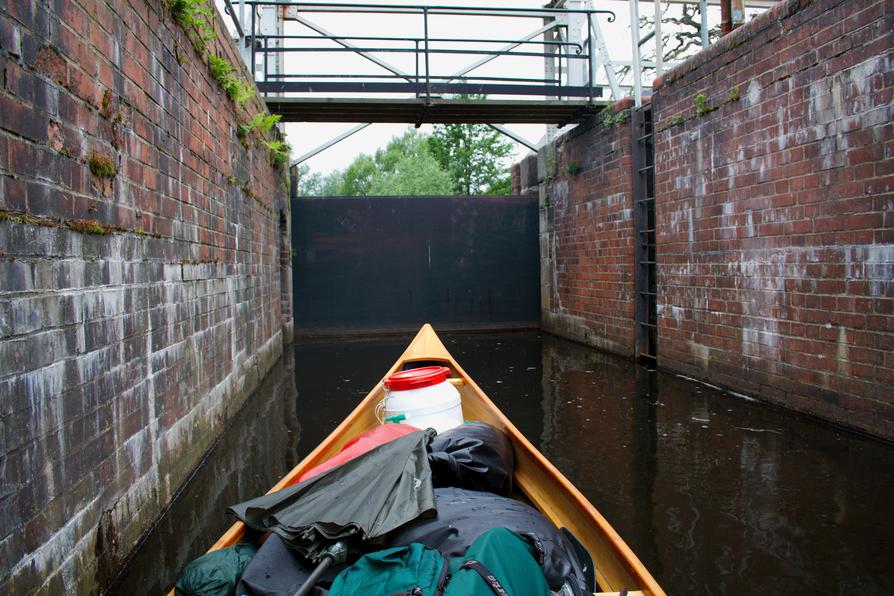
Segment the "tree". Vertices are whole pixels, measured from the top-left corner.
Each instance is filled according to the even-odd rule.
[[[699,5],[694,3],[676,5],[664,4],[662,12],[662,18],[663,62],[681,61],[701,51],[701,17]],[[640,17],[640,28],[644,30],[650,30],[654,28],[655,19],[653,15],[645,15]],[[643,61],[654,61],[656,53],[653,42],[644,45]],[[709,42],[713,43],[721,37],[720,25],[708,29]],[[626,77],[632,70],[631,66],[624,66],[616,69],[616,74],[621,78]],[[654,66],[644,66],[643,71],[654,70]]]
[[[482,125],[439,125],[430,137],[411,129],[390,140],[387,146],[371,155],[361,154],[343,170],[334,172],[326,177],[302,167],[299,178],[299,193],[304,196],[356,196],[397,195],[404,196],[466,194],[509,194],[511,185],[508,160],[513,146],[500,138],[499,133]]]
[[[467,195],[480,194],[509,194],[511,186],[511,177],[509,171],[509,159],[513,149],[511,143],[504,140],[499,132],[484,125],[460,124],[439,124],[434,127],[433,133],[428,140],[431,152],[443,168],[450,173],[454,181],[454,192]]]
[[[392,138],[384,149],[380,149],[373,155],[361,154],[343,170],[334,172],[328,176],[302,171],[301,178],[308,180],[298,186],[302,196],[371,196],[392,195],[407,196],[451,194],[454,185],[449,173],[445,171],[430,153],[426,137],[411,129],[402,135]]]
[[[326,196],[337,195],[342,181],[342,172],[334,172],[328,176],[324,176],[319,172],[312,171],[307,164],[303,163],[299,165],[298,178],[298,196]]]

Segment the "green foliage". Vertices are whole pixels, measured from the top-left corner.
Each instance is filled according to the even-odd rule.
[[[214,54],[209,54],[208,59],[208,64],[212,75],[219,83],[229,98],[234,101],[237,105],[243,105],[254,96],[254,88],[246,83],[235,74],[236,69],[226,60]]]
[[[250,122],[244,124],[240,124],[237,130],[237,135],[241,138],[245,138],[255,130],[265,133],[270,131],[274,125],[280,121],[282,116],[277,114],[271,114],[259,113],[254,116]]]
[[[254,86],[239,79],[235,80],[237,81],[223,87],[229,97],[239,106],[243,106],[255,96],[255,90]]]
[[[299,167],[299,196],[350,196],[395,195],[405,196],[467,194],[509,194],[511,187],[509,160],[513,145],[500,137],[499,133],[483,125],[437,125],[432,135],[428,136],[411,129],[392,139],[385,148],[379,150],[373,155],[361,154],[344,170],[325,176],[312,172],[305,164]]]
[[[92,153],[88,160],[88,164],[91,171],[95,176],[102,178],[112,178],[116,176],[117,172],[117,168],[113,160],[107,156],[96,153]]]
[[[20,223],[32,225],[41,225],[42,222],[38,219],[26,213],[20,212],[12,212],[4,210],[0,210],[0,222],[7,221],[15,223]]]
[[[511,187],[510,165],[509,160],[513,149],[511,143],[505,140],[499,132],[485,125],[467,124],[439,124],[434,127],[433,133],[428,140],[429,149],[442,168],[450,174],[454,181],[454,192],[461,194],[508,194]],[[461,96],[459,98],[482,99],[484,96]]]
[[[273,141],[263,141],[264,146],[267,147],[271,154],[271,162],[278,167],[288,163],[291,155],[291,147],[289,143],[281,140],[275,140]]]
[[[706,113],[707,103],[707,97],[703,94],[700,93],[695,97],[694,102],[696,114],[700,116]]]
[[[603,125],[606,127],[610,127],[616,124],[624,124],[629,118],[630,110],[622,110],[613,115],[610,109],[603,110]]]
[[[66,226],[71,230],[82,233],[100,235],[107,235],[112,233],[113,229],[109,226],[105,226],[96,220],[73,220],[66,222]]]
[[[208,58],[208,62],[212,75],[217,81],[223,85],[225,81],[232,77],[232,74],[235,69],[228,61],[214,54],[209,54]]]
[[[208,0],[168,0],[169,9],[175,21],[187,34],[193,44],[200,53],[204,52],[207,46],[206,42],[215,38],[214,30],[210,20],[213,14]]]
[[[455,184],[449,173],[444,170],[429,151],[428,137],[410,129],[402,135],[391,139],[386,147],[377,151],[374,155],[361,154],[344,171],[337,171],[325,177],[312,171],[304,164],[299,167],[299,196],[372,196],[391,195],[414,196],[433,194],[451,194]]]
[[[727,98],[729,102],[734,102],[740,100],[740,89],[738,85],[729,90],[728,93]]]
[[[583,167],[578,163],[574,162],[575,163],[570,163],[566,165],[566,170],[569,175],[575,176],[583,171]]]
[[[212,15],[212,10],[208,3],[208,0],[169,0],[169,8],[174,19],[177,24],[185,28],[190,27],[205,28],[209,26],[208,20]]]

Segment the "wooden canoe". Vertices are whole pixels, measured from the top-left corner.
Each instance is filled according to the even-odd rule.
[[[462,397],[463,414],[466,419],[486,422],[505,431],[514,444],[516,465],[514,479],[515,485],[528,500],[557,526],[568,528],[587,549],[593,558],[597,583],[602,595],[617,593],[625,588],[631,596],[639,593],[659,596],[665,593],[638,558],[597,510],[512,424],[450,355],[430,325],[426,323],[406,350],[383,378],[402,369],[406,363],[422,361],[441,364],[451,369],[450,382],[456,386]],[[270,493],[291,485],[306,471],[336,455],[349,440],[377,425],[375,406],[384,396],[383,384],[381,380],[344,421],[318,446],[272,488]],[[238,521],[211,547],[211,551],[241,543],[245,533],[245,525]]]

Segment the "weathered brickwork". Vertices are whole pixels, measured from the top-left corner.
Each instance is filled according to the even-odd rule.
[[[659,313],[659,365],[881,435],[894,436],[894,130],[894,3],[889,0],[818,0],[812,3],[785,1],[667,75],[654,100],[657,116],[656,158]]]
[[[270,164],[269,151],[252,136],[242,146],[235,127],[266,108],[257,97],[240,109],[227,98],[182,30],[173,23],[160,0],[74,0],[53,3],[25,0],[0,5],[0,338],[0,590],[9,593],[87,593],[103,586],[150,522],[155,519],[225,423],[282,352],[283,328],[292,324],[282,305],[289,304],[288,206],[282,172]],[[217,17],[218,38],[209,42],[211,50],[238,66],[240,58]]]
[[[629,113],[629,104],[614,106],[620,117],[617,122],[605,125],[601,119],[581,125],[541,151],[538,157],[541,185],[541,324],[545,330],[623,355],[632,356],[634,352],[633,301],[634,281],[633,270],[632,172],[630,126],[624,117]]]
[[[658,360],[663,367],[871,433],[894,438],[894,20],[892,0],[784,1],[657,81],[654,97],[658,276]],[[633,230],[631,205],[630,126],[587,126],[575,130],[539,155],[542,208],[541,232],[543,325],[546,330],[624,355],[633,354]],[[519,190],[525,186],[522,163],[513,176]],[[572,174],[568,164],[580,164],[581,172]]]

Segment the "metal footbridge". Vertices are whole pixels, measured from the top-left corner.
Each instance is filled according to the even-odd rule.
[[[485,123],[535,151],[542,142],[527,141],[504,124],[547,124],[546,141],[555,137],[558,128],[593,116],[611,102],[630,96],[638,108],[650,88],[643,85],[644,71],[656,76],[675,63],[663,59],[666,36],[660,28],[667,4],[699,4],[701,47],[709,45],[708,5],[720,5],[726,31],[735,18],[744,19],[744,4],[767,7],[771,0],[654,0],[654,28],[644,33],[638,0],[615,0],[629,7],[629,22],[639,25],[608,44],[602,28],[616,19],[613,11],[593,9],[593,0],[550,0],[545,6],[528,8],[504,4],[485,6],[301,2],[282,0],[223,0],[239,50],[271,112],[282,115],[282,122],[351,122],[360,124],[292,162],[299,163],[374,123]],[[644,59],[644,45],[655,44],[654,59]]]
[[[605,103],[602,86],[596,83],[595,71],[604,66],[606,53],[599,22],[615,20],[612,11],[587,9],[584,2],[563,2],[563,7],[527,8],[369,4],[294,3],[266,0],[248,0],[228,9],[239,16],[243,54],[271,111],[283,115],[283,122],[446,123],[535,123],[566,125],[596,113]],[[356,25],[360,18],[372,23],[365,35],[336,32],[340,25]],[[532,29],[517,37],[500,33],[508,29],[517,30],[519,22],[533,22]],[[456,68],[457,60],[469,62]],[[476,35],[462,34],[471,29]]]

